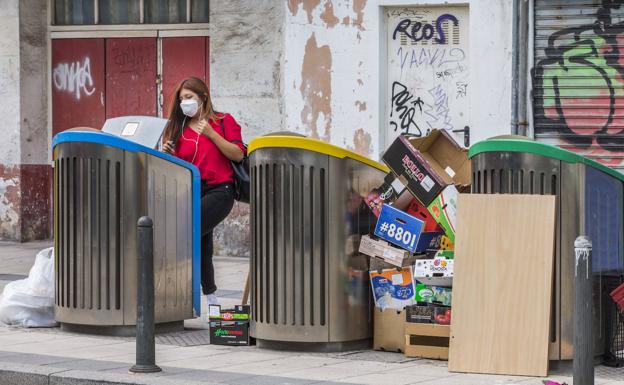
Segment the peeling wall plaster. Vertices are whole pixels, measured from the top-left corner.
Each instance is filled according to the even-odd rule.
[[[378,147],[377,111],[370,111],[368,107],[376,102],[374,95],[377,91],[377,67],[371,55],[371,46],[378,43],[374,33],[366,29],[367,13],[367,0],[349,1],[325,0],[321,1],[289,1],[286,17],[284,55],[285,59],[284,72],[284,82],[295,86],[284,89],[285,111],[285,122],[287,129],[309,135],[346,148],[357,148],[363,155],[376,158]],[[355,144],[354,134],[359,128],[369,139],[369,145]],[[366,67],[365,62],[372,64]]]
[[[0,164],[0,239],[19,239],[20,235],[20,179],[19,166],[5,166]]]
[[[380,40],[388,26],[383,24],[386,7],[417,7],[423,2],[399,0],[314,0],[289,0],[285,8],[283,81],[290,86],[284,88],[284,120],[286,129],[313,136],[339,146],[353,149],[364,155],[378,160],[386,145],[381,134],[386,129],[384,120],[386,91],[380,88],[380,78],[386,69],[382,62],[388,53],[381,51],[384,45]],[[427,6],[469,6],[470,81],[473,86],[469,103],[472,144],[485,138],[510,132],[511,78],[511,26],[512,0],[428,0]]]

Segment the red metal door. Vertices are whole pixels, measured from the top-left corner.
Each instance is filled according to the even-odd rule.
[[[156,38],[115,38],[106,40],[106,118],[130,115],[138,115],[157,116],[157,42]]]
[[[209,37],[176,37],[174,38],[162,38],[162,62],[163,98],[163,117],[168,117],[172,95],[180,81],[190,76],[195,76],[203,80],[209,85]]]
[[[77,126],[86,126],[100,129],[105,119],[105,78],[104,39],[59,39],[52,41],[52,120],[53,134]]]

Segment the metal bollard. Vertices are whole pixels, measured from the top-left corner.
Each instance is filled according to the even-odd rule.
[[[154,284],[153,245],[153,222],[151,218],[144,216],[138,220],[137,227],[138,259],[137,317],[136,326],[136,363],[129,371],[139,373],[145,373],[160,372],[161,368],[155,364],[155,341]]]
[[[590,239],[585,236],[579,236],[575,241],[574,245],[575,249],[575,270],[574,293],[574,346],[573,369],[573,384],[593,385],[594,381],[592,313],[593,309],[592,274],[592,244]]]

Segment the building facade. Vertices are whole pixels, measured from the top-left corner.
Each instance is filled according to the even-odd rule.
[[[555,0],[244,0],[236,1],[214,0],[0,0],[0,57],[0,122],[5,140],[0,143],[0,238],[22,240],[45,238],[51,236],[51,138],[56,133],[74,126],[100,127],[106,118],[122,115],[166,115],[171,91],[179,80],[189,75],[202,76],[210,85],[216,109],[232,113],[242,125],[245,141],[274,131],[291,131],[309,135],[377,160],[395,137],[403,133],[425,135],[431,128],[449,129],[460,143],[468,145],[493,136],[519,133],[587,155],[616,168],[624,165],[623,113],[619,111],[624,70],[618,54],[623,36],[620,1],[596,0],[573,1]],[[248,214],[247,205],[237,204],[231,216],[217,232],[217,246],[223,254],[248,255]],[[523,28],[527,31],[523,38],[516,38]]]

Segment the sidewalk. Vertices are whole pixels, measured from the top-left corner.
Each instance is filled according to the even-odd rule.
[[[24,329],[0,327],[0,384],[177,384],[366,384],[458,384],[542,384],[543,379],[524,377],[496,376],[451,373],[447,371],[446,362],[406,358],[401,354],[370,351],[357,351],[342,353],[299,353],[265,350],[254,347],[227,347],[208,344],[207,325],[199,319],[185,322],[186,331],[158,336],[156,345],[157,363],[164,371],[157,374],[131,374],[127,371],[135,361],[134,338],[93,336],[63,332],[58,328],[44,329]],[[34,242],[24,244],[0,243],[0,289],[8,282],[26,277],[38,250],[51,246],[49,242]],[[238,258],[215,257],[220,300],[224,306],[240,303],[249,260]],[[601,367],[596,367],[596,384],[624,384],[624,370]],[[573,384],[569,370],[551,370],[551,380]]]

